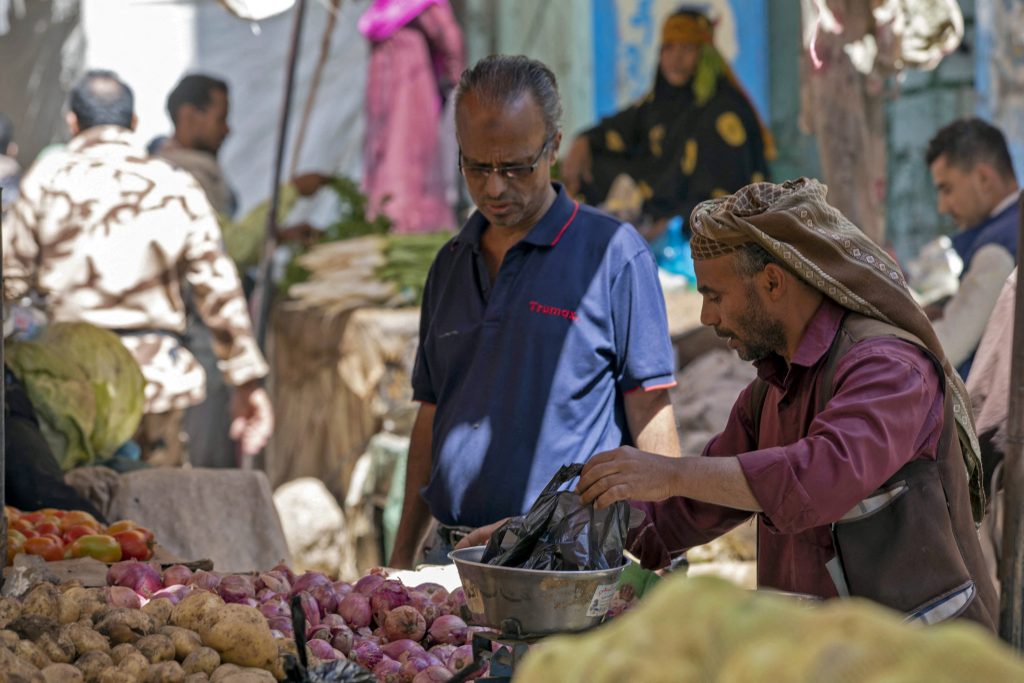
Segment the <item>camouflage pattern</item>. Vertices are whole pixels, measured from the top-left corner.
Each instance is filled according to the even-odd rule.
[[[224,378],[234,386],[266,376],[268,368],[252,334],[251,323],[235,266],[224,253],[217,218],[201,188],[188,173],[175,169],[165,161],[145,155],[129,130],[113,126],[101,126],[85,130],[63,149],[42,156],[23,178],[20,197],[6,214],[3,226],[3,257],[7,297],[18,298],[31,289],[44,296],[49,317],[56,321],[82,321],[119,332],[125,345],[139,363],[147,380],[145,412],[158,413],[181,409],[204,400],[205,373],[180,340],[186,326],[182,287],[190,286],[198,313],[211,331]]]

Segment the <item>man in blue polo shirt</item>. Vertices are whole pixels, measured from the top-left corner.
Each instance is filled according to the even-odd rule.
[[[463,73],[455,97],[460,166],[477,211],[436,257],[425,288],[418,353],[413,378],[414,397],[421,405],[413,430],[408,462],[405,504],[389,565],[406,568],[420,559],[415,551],[433,516],[440,524],[429,560],[441,562],[462,531],[525,512],[559,467],[625,444],[678,456],[679,445],[667,389],[675,384],[672,351],[655,263],[645,242],[631,226],[573,200],[549,176],[559,148],[561,106],[554,76],[542,63],[524,57],[492,56]]]

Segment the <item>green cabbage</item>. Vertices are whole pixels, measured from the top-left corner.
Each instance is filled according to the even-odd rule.
[[[35,340],[10,342],[7,349],[7,362],[12,371],[25,385],[47,441],[64,470],[110,458],[137,430],[143,411],[145,381],[137,363],[114,333],[86,323],[53,323]]]

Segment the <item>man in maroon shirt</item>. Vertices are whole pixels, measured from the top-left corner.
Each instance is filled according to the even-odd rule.
[[[661,566],[689,548],[707,542],[756,514],[758,522],[758,585],[820,596],[857,595],[872,598],[926,624],[961,615],[993,629],[998,602],[983,563],[974,523],[985,510],[977,442],[962,382],[948,363],[924,313],[910,298],[899,270],[888,256],[824,201],[826,188],[812,179],[780,184],[760,183],[700,205],[692,215],[694,267],[704,300],[701,318],[744,359],[755,362],[759,377],[737,398],[725,430],[709,442],[702,457],[677,459],[623,447],[594,457],[585,467],[578,488],[584,500],[602,506],[626,499],[647,512],[646,521],[630,540],[646,566]]]

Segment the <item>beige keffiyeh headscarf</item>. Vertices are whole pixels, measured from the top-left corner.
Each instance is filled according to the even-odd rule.
[[[691,216],[691,249],[694,260],[705,260],[731,253],[746,244],[757,243],[785,264],[803,280],[843,307],[903,329],[917,337],[942,364],[947,386],[953,393],[953,407],[969,481],[974,518],[980,521],[984,514],[985,499],[979,447],[967,392],[962,380],[947,360],[941,345],[927,317],[911,296],[900,269],[890,257],[838,211],[826,203],[827,187],[813,179],[802,178],[781,184],[763,183],[748,185],[732,195],[701,202]]]

